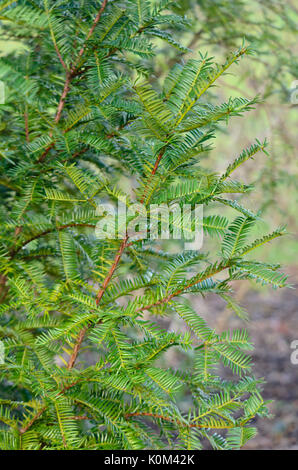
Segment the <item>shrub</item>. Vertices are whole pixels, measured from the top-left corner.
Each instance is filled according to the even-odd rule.
[[[36,1],[2,2],[1,14],[6,32],[11,38],[21,38],[26,48],[17,58],[12,54],[0,60],[0,78],[6,86],[6,101],[0,108],[2,120],[1,158],[1,279],[0,333],[5,347],[5,361],[1,366],[0,448],[5,449],[127,449],[164,448],[199,449],[207,438],[215,449],[239,448],[257,432],[251,423],[255,416],[268,416],[268,411],[260,392],[261,382],[250,375],[252,343],[244,329],[217,334],[192,306],[191,298],[214,293],[242,318],[247,314],[232,296],[231,281],[249,279],[278,288],[285,285],[286,279],[276,266],[254,260],[251,255],[257,247],[282,235],[282,228],[257,240],[247,239],[259,216],[241,205],[233,196],[253,190],[253,186],[234,179],[233,171],[260,152],[266,155],[266,142],[257,141],[228,163],[223,175],[200,165],[218,131],[219,123],[250,110],[259,100],[239,98],[214,106],[208,100],[208,93],[219,77],[251,51],[245,45],[230,55],[223,65],[217,65],[211,57],[195,55],[183,64],[177,63],[161,85],[152,72],[155,51],[152,41],[157,37],[184,51],[170,31],[187,21],[170,11],[165,0],[160,3],[143,1],[101,2],[65,2]],[[116,204],[121,201],[142,203],[146,208],[151,204],[188,204],[194,213],[197,204],[219,210],[219,215],[208,212],[201,221],[205,235],[216,239],[217,253],[183,249],[183,241],[175,241],[180,252],[172,254],[160,240],[132,237],[125,224],[123,238],[97,238],[95,228],[104,215],[96,209],[101,202]],[[166,316],[178,318],[186,331],[168,331],[160,321]],[[172,347],[179,351],[182,366],[174,368],[167,363]],[[232,369],[233,377],[230,381],[221,378],[221,364]],[[225,205],[232,210],[235,219],[229,220],[221,211]],[[171,217],[170,234],[182,223]],[[133,190],[123,191],[123,179],[135,186]],[[187,397],[189,411],[182,404],[182,394]]]

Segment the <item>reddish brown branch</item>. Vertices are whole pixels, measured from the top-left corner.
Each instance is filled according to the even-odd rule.
[[[128,244],[129,237],[127,236],[123,239],[119,249],[116,255],[113,263],[97,295],[96,302],[97,306],[99,304],[104,294],[115,271],[121,259],[123,253]],[[89,328],[82,329],[80,333],[68,363],[68,369],[72,368],[74,365],[80,348],[85,335]],[[160,152],[157,158],[153,169],[151,173],[153,176],[157,170],[162,157],[165,151],[165,146]],[[145,196],[142,196],[141,203],[143,202]]]
[[[31,420],[27,425],[19,430],[20,434],[24,434],[35,422],[43,413],[46,409],[46,407],[44,407],[39,410],[39,411]]]
[[[63,109],[65,104],[66,98],[70,89],[70,85],[72,78],[72,77],[71,73],[67,72],[66,77],[66,79],[64,87],[58,106],[55,118],[55,123],[57,124],[60,120],[62,112]]]
[[[154,167],[151,173],[151,176],[154,176],[159,166],[159,164],[166,149],[166,147],[164,147],[160,152],[157,157]],[[140,203],[143,204],[145,199],[146,193],[146,191],[144,191],[144,193],[140,200]]]
[[[1,303],[5,300],[7,293],[8,289],[6,284],[7,282],[7,276],[0,274],[0,303]]]
[[[171,299],[177,296],[186,291],[191,287],[192,287],[203,281],[208,279],[218,273],[221,272],[229,267],[228,263],[227,265],[221,266],[216,270],[189,283],[172,293],[165,297],[159,300],[154,303],[147,305],[139,309],[138,312],[148,310],[156,306],[162,305],[169,302]]]
[[[152,176],[155,175],[156,172],[158,168],[160,162],[165,150],[165,147],[159,154],[157,158],[153,169],[151,174]]]
[[[126,244],[128,239],[128,235],[123,239],[123,240],[117,253],[113,263],[104,281],[101,288],[98,293],[96,299],[97,306],[100,302],[113,275],[118,265],[124,250],[126,248]],[[77,339],[73,350],[68,363],[67,368],[70,369],[74,366],[82,343],[85,336],[90,326],[89,326],[82,329],[79,334]]]
[[[126,247],[126,246],[128,239],[128,235],[126,235],[126,236],[123,240],[114,260],[113,264],[110,269],[103,283],[101,288],[97,294],[96,303],[98,305],[114,273],[117,267],[122,256],[123,252]]]
[[[89,40],[93,33],[96,27],[107,4],[107,0],[104,0],[100,9],[88,34],[85,42],[80,51],[79,50],[78,60],[81,58],[84,53],[87,41]]]
[[[91,419],[87,416],[85,415],[81,415],[79,416],[74,416],[69,418],[69,419],[80,420],[86,420]]]
[[[60,99],[55,117],[55,120],[54,120],[56,124],[60,121],[61,115],[65,104],[66,98],[70,89],[71,77],[71,75],[68,71],[66,75],[66,80],[65,82],[63,91],[61,96]],[[37,163],[42,163],[45,159],[50,150],[55,146],[54,142],[52,142],[45,150],[39,158]],[[51,130],[50,135],[51,138],[53,134]]]
[[[58,124],[60,120],[65,103],[67,96],[69,92],[72,80],[79,72],[77,64],[84,53],[86,46],[87,41],[89,40],[93,33],[96,27],[107,4],[107,0],[104,0],[100,9],[87,35],[86,40],[79,52],[77,59],[75,63],[69,72],[62,58],[58,48],[55,43],[55,46],[59,59],[66,71],[66,77],[64,86],[63,91],[60,98],[57,109],[54,122]],[[56,144],[52,143],[45,150],[39,158],[37,163],[42,163],[51,149]],[[52,131],[49,135],[52,136]]]
[[[80,348],[86,333],[88,327],[84,327],[86,328],[81,329],[78,336],[72,353],[68,362],[67,369],[72,369],[72,368],[74,365]]]
[[[62,66],[65,70],[67,73],[68,69],[63,59],[57,44],[55,43],[57,42],[54,42],[54,46],[60,62]]]
[[[24,114],[25,128],[26,142],[28,143],[30,142],[29,131],[28,117],[28,113],[26,110]]]
[[[54,143],[51,143],[50,146],[48,146],[39,158],[38,161],[38,163],[42,163],[45,159],[50,150],[54,147]]]

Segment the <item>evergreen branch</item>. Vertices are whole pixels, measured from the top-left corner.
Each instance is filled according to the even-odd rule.
[[[175,65],[161,86],[152,74],[154,69],[155,37],[166,43],[160,54],[167,53],[168,44],[186,50],[172,34],[176,26],[183,35],[187,21],[171,10],[175,6],[168,0],[124,0],[120,3],[99,0],[91,13],[87,1],[64,8],[65,2],[13,2],[2,0],[5,37],[30,45],[30,50],[19,50],[17,66],[11,53],[0,58],[0,80],[8,85],[7,101],[0,111],[5,114],[1,148],[2,192],[0,252],[0,334],[7,359],[1,384],[6,399],[0,400],[0,448],[20,450],[67,449],[131,449],[164,448],[166,438],[169,447],[198,449],[207,438],[214,448],[235,449],[241,447],[257,433],[248,423],[257,416],[268,417],[267,407],[261,396],[260,382],[249,375],[252,344],[244,328],[218,333],[192,307],[185,294],[204,296],[211,293],[221,297],[238,316],[245,319],[245,312],[232,296],[232,281],[248,279],[277,288],[287,286],[286,277],[278,271],[279,265],[244,259],[250,252],[282,235],[284,231],[281,227],[262,238],[249,240],[252,224],[258,217],[233,199],[223,199],[224,193],[241,194],[255,188],[230,178],[232,173],[261,150],[265,153],[266,142],[258,142],[244,151],[219,175],[211,159],[210,167],[200,166],[201,154],[211,149],[210,139],[215,138],[222,121],[249,111],[258,99],[230,98],[226,103],[216,104],[217,96],[204,94],[239,56],[250,51],[243,47],[228,57],[223,65],[217,65],[215,58],[201,55]],[[136,202],[147,205],[152,202],[170,207],[169,232],[176,239],[176,229],[182,234],[183,204],[206,204],[212,209],[201,225],[206,234],[213,237],[218,260],[214,263],[207,253],[182,250],[177,254],[161,251],[150,236],[138,245],[130,234],[131,215],[117,222],[118,231],[124,229],[121,241],[111,234],[103,239],[93,229],[116,217],[95,212],[98,199],[115,206],[118,200],[130,206],[121,185],[123,180],[137,181]],[[183,370],[159,360],[173,347],[188,353],[188,369]],[[172,332],[154,319],[161,315],[177,315],[186,327]],[[234,220],[212,213],[218,202],[240,213]],[[188,414],[180,411],[181,393],[189,393],[192,404]],[[239,376],[226,380],[220,365],[228,367]],[[150,218],[162,229],[164,220],[151,213]],[[78,364],[79,356],[86,349],[86,365]],[[51,156],[53,160],[46,165],[37,165]],[[224,14],[239,7],[229,4]],[[146,77],[139,86],[135,75]],[[216,14],[212,24],[218,33]],[[196,226],[191,213],[191,231]],[[208,28],[208,21],[204,27],[204,39]]]
[[[48,7],[48,1],[46,0],[44,0],[45,8],[48,19],[48,22],[51,36],[54,46],[55,49],[60,62],[65,71],[68,72],[68,69],[63,59],[58,46],[54,33],[51,23],[50,18]]]
[[[152,413],[148,412],[137,412],[133,413],[127,413],[125,416],[126,419],[130,417],[139,416],[145,416],[152,417],[156,419],[160,419],[164,421],[170,422],[179,426],[184,427],[192,428],[211,429],[231,429],[235,427],[235,425],[227,425],[220,427],[216,426],[216,427],[209,424],[203,425],[178,421],[174,419],[167,416]]]
[[[33,417],[26,426],[22,427],[19,431],[20,434],[23,434],[29,430],[35,422],[39,419],[46,409],[46,407],[42,407]]]
[[[96,302],[97,306],[99,304],[114,273],[119,263],[123,253],[127,245],[128,238],[128,234],[123,240],[117,253],[113,263],[103,283],[101,288],[98,293],[96,298]]]
[[[98,292],[96,299],[96,303],[98,306],[107,288],[118,265],[121,259],[123,253],[128,244],[129,238],[127,234],[122,241],[119,249],[116,255],[113,263],[103,283],[101,288]],[[74,366],[82,343],[84,339],[85,335],[89,328],[86,328],[81,330],[78,337],[68,363],[68,368],[70,369]],[[151,174],[153,177],[157,170],[165,150],[165,147],[158,155],[153,169]],[[142,197],[141,202],[142,204],[143,199]]]
[[[102,5],[96,16],[92,26],[89,31],[87,35],[86,40],[84,44],[80,50],[78,56],[78,61],[83,56],[87,43],[93,34],[94,31],[97,25],[100,20],[102,14],[107,6],[108,0],[103,0]],[[74,71],[76,70],[76,66],[75,65],[73,69]]]
[[[207,76],[206,84],[202,88],[202,89],[195,93],[195,98],[189,100],[188,99],[189,103],[183,112],[179,111],[175,124],[176,128],[180,124],[188,113],[193,107],[198,100],[214,83],[222,74],[226,72],[227,69],[243,55],[247,53],[247,47],[242,47],[237,53],[233,54],[231,58],[229,58],[223,66],[214,72],[210,74],[210,77]],[[198,77],[196,76],[192,85],[193,87]],[[205,60],[202,60],[202,65],[205,66]],[[198,76],[200,72],[200,67],[198,74]]]
[[[169,302],[175,297],[179,296],[179,295],[184,293],[189,289],[194,286],[210,278],[216,274],[223,271],[228,268],[229,268],[229,263],[217,267],[219,268],[209,273],[207,271],[207,274],[200,277],[195,276],[194,279],[189,282],[188,282],[182,287],[178,289],[174,292],[151,304],[149,304],[137,310],[137,312],[145,311],[157,306],[165,304]]]

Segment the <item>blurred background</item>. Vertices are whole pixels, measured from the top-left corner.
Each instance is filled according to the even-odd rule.
[[[245,0],[177,0],[170,8],[180,14],[185,14],[189,21],[189,25],[176,31],[177,39],[192,50],[188,55],[174,48],[157,42],[158,53],[151,65],[155,78],[161,81],[173,64],[199,52],[214,56],[217,62],[221,62],[228,53],[241,46],[243,39],[255,49],[254,55],[246,58],[228,74],[218,81],[219,86],[212,89],[210,99],[216,103],[227,101],[229,97],[241,96],[251,98],[258,94],[263,101],[242,118],[233,118],[228,126],[222,125],[219,129],[211,150],[202,162],[205,166],[216,168],[219,172],[245,148],[254,143],[256,138],[262,141],[266,137],[269,142],[269,158],[262,153],[239,169],[241,179],[248,183],[254,183],[256,190],[253,197],[244,195],[243,202],[246,207],[260,212],[262,220],[256,227],[256,235],[265,233],[281,225],[286,225],[290,234],[259,250],[259,259],[282,264],[293,288],[276,291],[254,285],[246,280],[234,285],[236,299],[247,308],[251,319],[246,326],[255,345],[253,354],[255,375],[267,379],[264,388],[264,398],[273,401],[270,405],[273,419],[256,422],[259,431],[258,436],[246,445],[246,449],[298,449],[298,365],[291,362],[292,342],[298,339],[298,296],[296,288],[298,284],[297,191],[298,180],[296,159],[297,139],[298,85],[297,36],[298,0],[267,0],[263,1]],[[243,322],[225,309],[224,302],[211,295],[204,299],[196,299],[196,309],[218,333],[229,328],[243,326]],[[4,61],[7,54],[14,54],[17,66],[18,55],[26,51],[22,41],[11,41],[0,28],[0,58]],[[170,329],[184,328],[174,318],[168,318],[166,326]],[[207,242],[204,251],[215,249],[212,243]],[[166,359],[173,364],[178,360],[173,354]],[[187,397],[181,397],[185,402],[187,408]]]

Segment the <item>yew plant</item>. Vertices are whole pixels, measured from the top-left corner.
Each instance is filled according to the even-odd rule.
[[[231,281],[252,280],[278,288],[287,283],[277,266],[255,260],[253,250],[285,233],[281,227],[259,239],[252,239],[251,230],[260,217],[237,201],[237,196],[255,189],[235,178],[234,173],[238,167],[258,155],[267,157],[266,142],[255,141],[250,147],[227,156],[226,169],[221,175],[208,166],[208,153],[221,126],[254,107],[259,99],[234,98],[225,103],[210,104],[210,89],[224,73],[232,68],[237,74],[237,64],[251,51],[245,45],[229,55],[224,63],[217,65],[215,59],[193,51],[189,59],[175,64],[161,84],[154,74],[154,60],[161,44],[188,52],[177,40],[175,29],[187,28],[187,20],[172,12],[170,2],[137,0],[109,1],[20,1],[0,2],[1,32],[6,38],[19,40],[26,46],[16,56],[12,53],[0,59],[0,79],[5,87],[5,103],[0,105],[1,127],[0,156],[1,227],[0,244],[0,338],[4,347],[4,359],[0,366],[0,448],[12,450],[135,449],[199,449],[208,442],[216,449],[238,449],[256,434],[253,418],[269,414],[261,393],[261,382],[252,375],[250,353],[253,347],[245,329],[222,332],[214,331],[195,306],[195,298],[213,293],[219,296],[245,321],[248,314],[233,298]],[[103,201],[115,206],[118,202],[152,204],[203,205],[206,209],[202,224],[206,242],[211,236],[218,247],[210,253],[200,250],[185,250],[183,241],[177,241],[179,252],[173,254],[161,240],[131,238],[126,229],[123,238],[97,238],[95,226],[103,217],[96,209]],[[167,318],[175,318],[183,327],[170,331],[165,326]],[[232,369],[231,380],[222,379],[222,366]],[[132,189],[125,194],[121,181],[130,181]],[[225,206],[235,215],[229,219],[223,214]],[[171,361],[172,348],[181,361]],[[174,231],[177,221],[171,218],[170,233]]]

